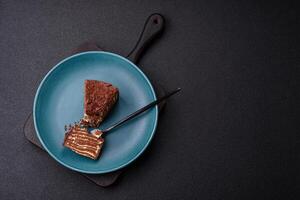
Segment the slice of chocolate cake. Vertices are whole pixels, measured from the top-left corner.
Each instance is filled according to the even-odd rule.
[[[74,125],[68,129],[65,135],[63,146],[70,148],[73,151],[79,154],[93,159],[97,159],[100,153],[104,140],[105,139],[101,138],[102,132],[98,130],[95,133],[91,134],[88,132],[87,128],[82,127],[78,125]]]
[[[119,92],[117,88],[112,85],[112,84],[101,81],[93,80],[85,80],[85,85],[84,108],[84,116],[81,122],[82,124],[87,125],[91,127],[98,127],[107,115],[117,101],[118,100]]]

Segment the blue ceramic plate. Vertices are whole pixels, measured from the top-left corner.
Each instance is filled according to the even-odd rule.
[[[100,128],[105,128],[157,98],[150,82],[141,70],[128,60],[116,54],[105,52],[96,52],[92,51],[74,55],[62,61],[49,71],[40,84],[35,97],[33,109],[34,124],[39,139],[46,151],[56,160],[63,165],[78,172],[98,174],[110,172],[121,168],[127,165],[136,159],[145,149],[149,144],[154,134],[157,125],[158,115],[158,110],[157,106],[139,116],[106,135],[101,157],[97,160],[93,160],[79,155],[68,149],[63,146],[64,132],[64,126],[79,120],[83,115],[84,85],[84,80],[88,79],[101,80],[111,83],[119,88],[120,94],[119,100],[112,111],[102,124]]]

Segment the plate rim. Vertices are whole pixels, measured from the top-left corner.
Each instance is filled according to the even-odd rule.
[[[37,136],[43,147],[52,158],[53,158],[59,163],[65,167],[78,172],[90,174],[102,174],[112,172],[120,169],[130,164],[138,158],[145,150],[149,145],[156,131],[158,122],[158,108],[157,104],[154,108],[155,108],[155,114],[154,125],[151,134],[143,148],[132,158],[128,161],[123,164],[113,168],[105,170],[96,170],[94,171],[86,170],[71,166],[65,163],[52,153],[47,147],[43,141],[38,129],[36,115],[36,107],[40,92],[41,89],[44,84],[50,75],[57,69],[65,62],[75,57],[77,57],[88,54],[103,54],[113,56],[121,59],[127,62],[128,63],[140,73],[146,81],[150,88],[152,94],[154,98],[154,100],[157,100],[156,94],[154,89],[150,81],[143,71],[139,68],[132,62],[126,58],[117,54],[105,51],[85,51],[87,52],[83,52],[72,55],[62,60],[49,70],[43,78],[40,83],[36,91],[35,98],[34,96],[33,111],[33,116],[34,126]]]

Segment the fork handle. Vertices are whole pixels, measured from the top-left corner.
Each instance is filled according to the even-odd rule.
[[[117,127],[126,122],[137,116],[145,111],[158,104],[164,100],[168,98],[181,90],[181,88],[177,88],[177,89],[171,92],[170,92],[162,97],[141,108],[133,113],[122,119],[114,124],[108,128],[104,130],[102,130],[102,133],[106,133]]]

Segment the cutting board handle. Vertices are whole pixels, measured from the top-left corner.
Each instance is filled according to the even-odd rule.
[[[155,13],[148,17],[145,23],[144,27],[138,40],[136,44],[132,50],[128,55],[127,58],[133,62],[133,63],[137,63],[145,49],[149,46],[150,43],[162,33],[164,26],[164,18],[161,14]]]

